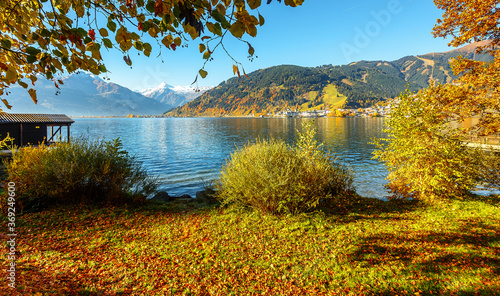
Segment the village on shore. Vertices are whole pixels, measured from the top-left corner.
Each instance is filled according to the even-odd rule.
[[[261,115],[259,117],[382,117],[387,116],[390,111],[390,106],[376,106],[372,107],[353,109],[341,109],[343,108],[332,110],[313,110],[301,111],[289,109],[279,112],[273,114]],[[256,117],[253,114],[252,117]]]
[[[331,110],[326,109],[318,110],[312,110],[300,111],[296,109],[288,108],[282,111],[273,113],[261,114],[252,113],[252,114],[241,116],[236,116],[228,114],[222,115],[220,117],[239,117],[266,118],[271,117],[294,118],[325,117],[384,117],[388,115],[390,111],[390,106],[374,106],[374,107],[351,109],[345,109],[343,108]],[[71,118],[156,118],[169,117],[164,115],[138,115],[130,114],[126,116],[77,116]]]

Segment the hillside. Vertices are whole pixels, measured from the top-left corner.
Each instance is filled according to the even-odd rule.
[[[341,66],[326,65],[318,67],[304,67],[289,65],[277,66],[259,70],[248,74],[249,79],[244,78],[240,79],[232,78],[194,100],[167,113],[166,116],[218,116],[227,115],[238,116],[256,114],[270,114],[284,110],[288,108],[301,110],[324,109],[334,109],[342,106],[352,108],[367,107],[384,100],[395,97],[408,87],[414,91],[427,87],[431,81],[442,83],[448,83],[456,78],[449,67],[449,60],[460,55],[478,60],[487,61],[492,60],[490,55],[475,54],[476,47],[482,44],[474,44],[443,53],[432,53],[416,56],[409,56],[393,61],[362,61]]]
[[[140,115],[160,115],[166,111],[190,101],[209,88],[201,88],[199,93],[189,88],[173,87],[163,83],[154,88],[136,92],[117,84],[106,81],[96,76],[82,72],[78,74],[74,73],[61,79],[64,83],[57,88],[51,80],[39,79],[36,84],[38,104],[34,104],[26,90],[18,85],[10,87],[7,94],[3,96],[13,106],[11,110],[3,110],[12,113],[62,113],[72,116],[125,116],[129,114]]]
[[[13,113],[62,113],[72,116],[124,116],[129,114],[142,115],[157,115],[168,110],[170,106],[146,97],[127,88],[114,83],[107,82],[96,76],[84,73],[78,73],[62,78],[63,84],[59,85],[60,89],[57,89],[52,81],[44,79],[39,79],[36,85],[38,104],[34,104],[26,90],[17,85],[8,88],[9,94],[4,97],[13,106],[11,110],[4,110]]]

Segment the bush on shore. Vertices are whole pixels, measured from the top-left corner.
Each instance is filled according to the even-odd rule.
[[[13,153],[11,160],[6,161],[7,181],[16,183],[16,200],[24,211],[38,211],[55,204],[116,204],[141,201],[156,190],[157,182],[155,178],[149,176],[136,159],[123,149],[121,141],[117,138],[113,141],[91,140],[84,138],[78,138],[69,143],[59,143],[50,147],[42,144],[38,147],[24,147]]]
[[[263,212],[277,214],[286,213],[295,214],[316,208],[323,201],[333,200],[337,197],[354,194],[353,179],[353,172],[346,166],[338,163],[336,159],[321,149],[321,145],[314,140],[315,131],[310,123],[303,126],[305,133],[299,133],[299,141],[295,147],[288,145],[282,140],[273,139],[267,140],[259,140],[253,145],[249,144],[233,153],[222,169],[220,179],[216,185],[218,192],[218,197],[223,204],[234,204],[239,206],[250,207]]]

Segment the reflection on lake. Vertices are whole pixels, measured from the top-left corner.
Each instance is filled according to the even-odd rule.
[[[258,138],[266,138],[271,137],[284,139],[288,143],[294,143],[302,121],[314,120],[318,129],[317,138],[340,159],[351,166],[356,173],[355,186],[361,196],[382,198],[387,195],[385,188],[387,171],[384,166],[371,158],[374,145],[368,144],[370,138],[382,136],[383,118],[319,118],[313,119],[303,118],[110,118],[105,119],[76,119],[71,128],[72,136],[88,135],[109,140],[120,137],[126,150],[137,157],[151,174],[158,175],[162,184],[160,188],[172,195],[189,194],[193,196],[208,182],[217,178],[222,165],[234,149]]]

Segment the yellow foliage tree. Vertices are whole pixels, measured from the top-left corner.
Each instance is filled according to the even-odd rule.
[[[483,0],[479,1],[459,0],[435,0],[436,6],[444,11],[443,16],[437,23],[432,32],[437,37],[454,37],[449,45],[458,46],[472,42],[483,41],[476,51],[489,53],[495,57],[491,63],[480,62],[459,57],[450,63],[455,74],[460,76],[453,83],[432,85],[416,94],[405,93],[391,102],[392,110],[387,121],[389,138],[374,141],[380,148],[374,152],[375,157],[386,163],[389,169],[389,187],[394,192],[396,197],[412,197],[427,200],[464,195],[478,184],[489,186],[498,186],[498,169],[500,165],[500,157],[492,153],[472,149],[467,146],[467,134],[472,131],[480,135],[500,133],[500,50],[498,46],[500,42],[500,28],[498,7],[500,0]],[[473,127],[463,128],[464,121],[473,116],[479,118],[479,123]]]
[[[494,61],[488,64],[459,57],[451,62],[451,66],[455,75],[461,75],[453,84],[432,86],[428,98],[437,104],[451,115],[455,119],[460,122],[469,117],[479,116],[479,124],[474,127],[475,131],[483,136],[500,132],[500,47],[500,25],[499,21],[500,15],[498,10],[500,0],[485,0],[479,1],[457,0],[434,0],[437,7],[444,10],[443,17],[437,21],[433,31],[434,37],[453,37],[450,45],[457,47],[472,42],[483,41],[482,46],[478,46],[477,52],[489,53],[494,56]]]
[[[53,79],[60,74],[83,70],[97,75],[107,71],[100,53],[102,49],[115,49],[121,52],[125,63],[133,65],[128,52],[133,48],[147,56],[151,55],[152,45],[144,40],[151,37],[159,44],[170,50],[174,50],[189,40],[199,40],[199,52],[206,61],[210,60],[213,52],[220,46],[227,32],[248,44],[248,54],[253,57],[255,51],[251,44],[241,39],[245,34],[253,37],[257,36],[257,26],[264,25],[264,18],[255,10],[261,6],[261,0],[37,0],[33,1],[23,0],[13,1],[0,1],[0,97],[4,96],[8,87],[17,83],[28,91],[33,101],[37,102],[36,92],[33,87],[38,79],[37,75],[41,75],[48,79]],[[283,4],[294,7],[302,4],[304,0],[285,0]],[[207,73],[202,67],[198,73],[203,79]],[[239,74],[238,64],[235,60],[233,67]],[[4,105],[10,109],[8,101],[2,98]],[[62,81],[54,81],[56,88]]]

